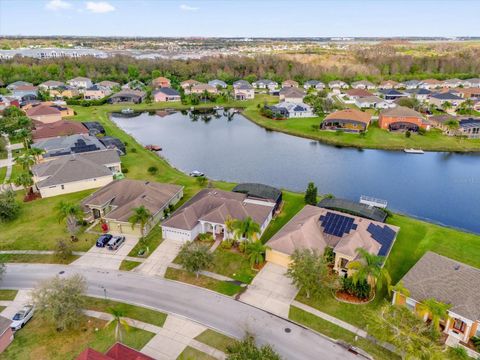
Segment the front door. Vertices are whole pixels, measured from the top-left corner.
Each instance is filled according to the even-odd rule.
[[[94,219],[97,219],[101,217],[101,213],[99,209],[93,209],[93,213]]]

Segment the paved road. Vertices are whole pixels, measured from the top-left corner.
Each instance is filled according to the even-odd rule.
[[[216,329],[236,337],[242,337],[247,330],[254,334],[260,343],[270,343],[286,359],[304,359],[308,360],[319,359],[325,360],[330,359],[364,359],[349,352],[325,338],[311,331],[295,325],[281,318],[271,315],[266,312],[222,295],[203,289],[172,281],[131,272],[111,271],[92,268],[59,265],[37,264],[9,264],[0,287],[11,289],[33,288],[40,282],[64,271],[61,276],[67,276],[77,273],[83,274],[88,281],[88,291],[90,295],[103,296],[105,286],[109,298],[147,306],[186,317],[211,328]],[[285,332],[286,327],[290,329],[289,333]]]

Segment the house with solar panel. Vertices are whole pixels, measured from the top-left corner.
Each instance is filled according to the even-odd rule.
[[[276,234],[267,242],[266,260],[287,268],[291,262],[291,256],[295,250],[310,249],[320,254],[324,253],[326,248],[332,248],[335,256],[333,269],[342,276],[348,276],[352,270],[348,268],[350,262],[359,260],[358,248],[362,248],[370,253],[387,258],[398,234],[399,228],[379,221],[375,221],[367,218],[316,206],[307,205],[296,215]]]

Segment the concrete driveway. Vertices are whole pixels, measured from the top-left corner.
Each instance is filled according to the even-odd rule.
[[[254,279],[247,289],[245,293],[240,296],[240,301],[244,302],[283,317],[288,318],[289,311],[291,302],[293,301],[298,292],[297,288],[291,284],[291,279],[285,275],[286,269],[276,264],[271,263],[267,263]]]
[[[183,242],[175,240],[169,239],[164,239],[154,252],[140,265],[133,270],[141,273],[149,275],[155,275],[163,277],[170,263],[175,259],[178,254]]]
[[[126,235],[126,240],[124,244],[114,251],[108,249],[107,247],[101,248],[94,246],[87,252],[78,259],[73,262],[72,265],[91,267],[95,267],[105,269],[118,270],[122,261],[124,260],[139,240],[138,236]]]

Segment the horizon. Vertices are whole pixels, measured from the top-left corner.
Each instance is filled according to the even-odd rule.
[[[80,37],[173,38],[277,38],[281,39],[296,38],[333,38],[337,37],[360,38],[437,38],[480,37],[477,18],[480,11],[480,2],[472,0],[445,0],[441,1],[425,0],[367,0],[362,2],[353,0],[285,1],[227,1],[201,0],[179,1],[175,0],[157,1],[129,1],[119,0],[97,1],[69,0],[20,1],[0,0],[0,36],[7,37],[35,36],[42,37],[63,37],[76,36]],[[23,21],[17,21],[20,12]],[[412,12],[422,17],[413,16]]]

